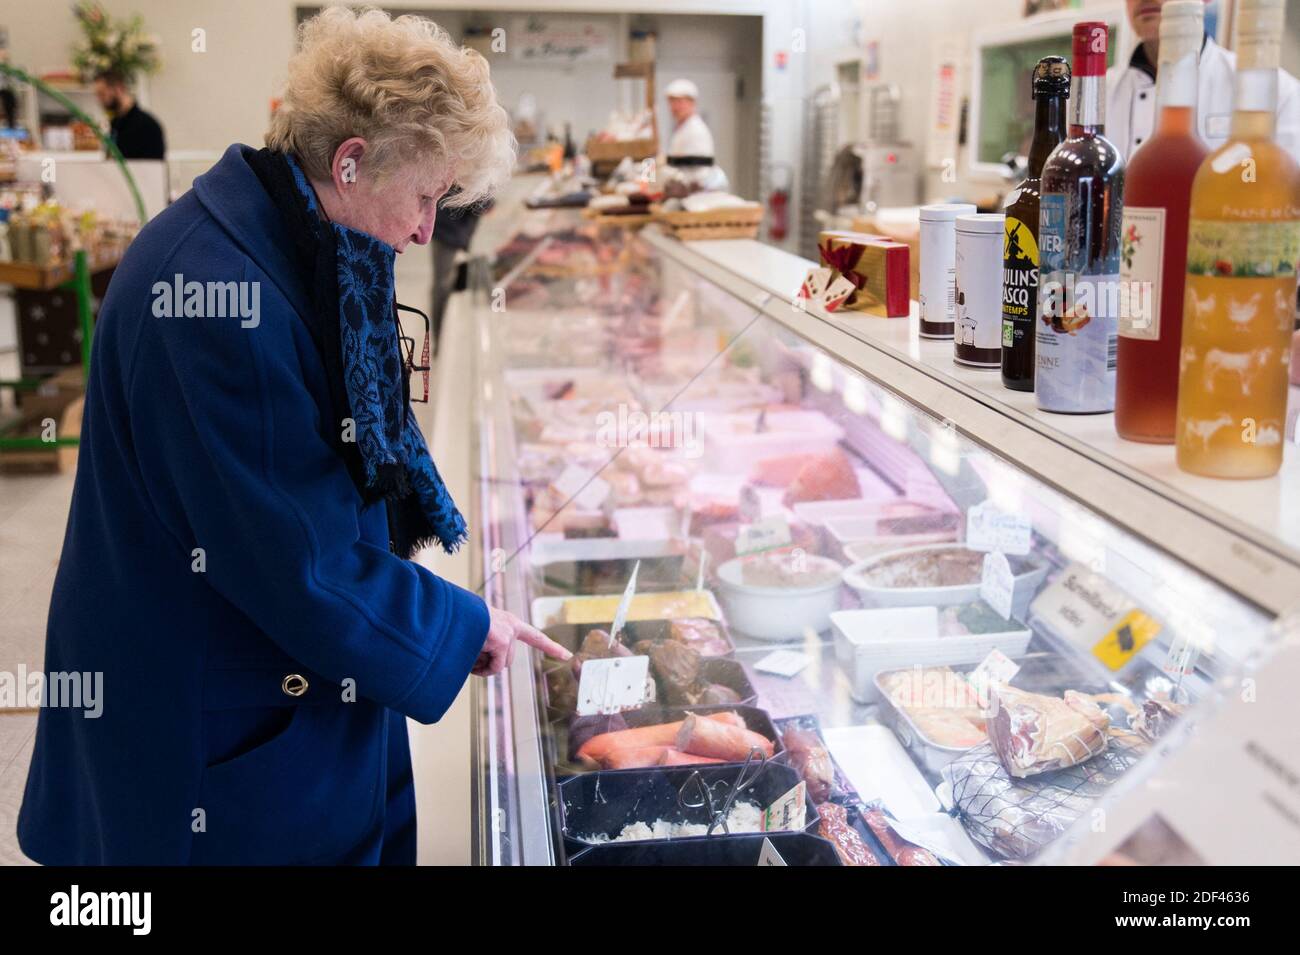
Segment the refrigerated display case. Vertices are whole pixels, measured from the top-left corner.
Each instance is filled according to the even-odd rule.
[[[1300,590],[1300,537],[1285,482],[1295,477],[1295,457],[1250,509],[1224,514],[1212,488],[1176,482],[1148,458],[1126,461],[1074,419],[1062,425],[1018,407],[917,339],[916,319],[843,318],[805,307],[790,295],[809,263],[755,242],[680,243],[654,231],[598,228],[568,209],[513,217],[514,234],[475,259],[473,284],[455,308],[475,342],[465,370],[476,414],[472,557],[486,599],[531,621],[579,655],[567,664],[522,651],[502,676],[474,683],[474,854],[480,864],[827,864],[874,859],[882,865],[1092,861],[1101,851],[1097,815],[1145,790],[1274,653]]]

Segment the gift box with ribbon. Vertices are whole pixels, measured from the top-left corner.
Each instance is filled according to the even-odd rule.
[[[819,233],[818,249],[822,265],[850,282],[854,289],[840,307],[849,310],[862,311],[889,317],[903,317],[909,314],[909,249],[906,244],[892,241],[883,236],[856,232],[830,230]]]

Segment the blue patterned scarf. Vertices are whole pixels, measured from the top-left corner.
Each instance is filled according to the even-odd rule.
[[[331,441],[347,461],[352,478],[365,500],[387,502],[391,549],[406,559],[435,540],[450,554],[468,538],[466,524],[435,467],[409,405],[409,373],[400,351],[394,287],[395,248],[371,235],[327,220],[321,213],[314,190],[294,158],[262,150],[250,157],[250,164],[282,212],[286,214],[317,314],[313,337],[322,352],[327,375],[332,378],[333,418],[342,426],[330,432]]]

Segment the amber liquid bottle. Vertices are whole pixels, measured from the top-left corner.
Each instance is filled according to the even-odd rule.
[[[1122,307],[1119,324],[1115,425],[1119,436],[1132,441],[1169,444],[1174,440],[1186,270],[1189,204],[1194,177],[1209,150],[1196,133],[1197,66],[1203,38],[1203,0],[1169,0],[1161,9],[1156,132],[1131,156],[1126,173],[1121,257]]]
[[[1068,62],[1060,55],[1042,58],[1034,69],[1031,88],[1035,106],[1034,132],[1028,155],[1027,177],[1009,195],[1004,210],[1006,216],[1003,256],[1003,285],[1001,371],[1004,386],[1013,390],[1032,391],[1034,386],[1034,346],[1038,313],[1039,248],[1038,244],[1040,178],[1043,166],[1050,154],[1066,135],[1066,113],[1071,74]]]
[[[1224,478],[1259,478],[1274,475],[1282,464],[1288,384],[1288,368],[1297,288],[1296,265],[1300,250],[1300,172],[1294,159],[1275,141],[1278,71],[1283,20],[1282,0],[1241,0],[1238,9],[1238,55],[1232,123],[1227,142],[1204,160],[1194,180],[1191,200],[1176,436],[1177,466],[1195,474]]]
[[[1114,410],[1118,326],[1120,245],[1125,165],[1116,147],[1104,135],[1105,79],[1108,32],[1105,22],[1087,21],[1073,27],[1073,72],[1068,135],[1045,162],[1041,178],[1039,241],[1040,259],[1040,310],[1035,347],[1035,401],[1040,410],[1076,414],[1108,413]]]

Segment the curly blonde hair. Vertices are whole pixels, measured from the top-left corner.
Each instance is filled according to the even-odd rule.
[[[299,51],[290,59],[283,101],[272,117],[265,143],[272,149],[294,153],[311,178],[330,179],[334,151],[348,138],[359,135],[369,143],[363,162],[368,174],[383,182],[416,160],[427,169],[445,169],[459,188],[447,205],[467,206],[489,197],[509,176],[515,160],[515,144],[504,108],[498,104],[486,60],[477,52],[456,46],[445,29],[423,17],[405,15],[392,19],[384,11],[329,7],[299,27]]]

